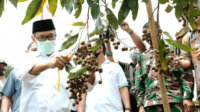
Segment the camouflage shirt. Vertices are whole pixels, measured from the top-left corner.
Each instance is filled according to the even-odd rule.
[[[150,55],[151,57],[153,54],[153,50],[148,51],[150,52],[143,53],[139,56],[138,61],[138,65],[136,66],[135,83],[136,88],[135,92],[137,101],[138,103],[138,107],[143,106],[145,107],[158,105],[162,104],[162,99],[160,90],[159,85],[158,77],[158,72],[155,71],[151,68],[154,67],[156,65],[154,59],[150,59]],[[168,98],[170,103],[182,103],[183,99],[192,99],[193,97],[193,83],[194,79],[193,77],[192,70],[184,70],[181,68],[177,69],[173,68],[171,70],[171,74],[169,73],[164,76],[165,80],[165,83],[167,91]],[[171,64],[167,66],[169,66],[173,67],[173,64]]]

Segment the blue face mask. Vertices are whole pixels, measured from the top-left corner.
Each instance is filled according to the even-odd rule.
[[[42,54],[48,55],[52,54],[55,48],[55,43],[56,45],[55,40],[48,40],[46,41],[37,41],[37,44],[38,48]]]

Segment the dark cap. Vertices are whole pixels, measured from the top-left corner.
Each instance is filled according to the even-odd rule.
[[[7,66],[7,63],[2,59],[0,59],[0,64],[3,64]]]
[[[43,20],[35,21],[33,24],[33,26],[32,33],[40,32],[44,31],[55,30],[55,27],[53,22],[52,19],[45,19],[47,20]]]

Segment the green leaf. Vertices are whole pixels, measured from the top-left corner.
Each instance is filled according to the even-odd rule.
[[[63,49],[68,49],[70,47],[77,41],[78,37],[79,34],[75,34],[77,35],[74,35],[68,38],[62,45],[60,49],[60,51],[65,50]]]
[[[29,0],[19,0],[17,1],[18,3],[27,1]]]
[[[32,19],[34,18],[40,7],[42,3],[42,0],[32,0],[32,1],[29,5],[27,9],[25,18],[23,19],[22,24],[24,24],[28,22]]]
[[[175,14],[177,19],[179,19],[182,15],[182,7],[180,1],[181,2],[183,1],[178,0],[179,2],[179,4],[178,2],[176,6],[175,7]]]
[[[102,27],[102,22],[100,17],[98,17],[95,24],[96,27],[94,28],[98,31],[100,31]]]
[[[130,8],[126,6],[128,6],[128,0],[123,0],[122,4],[121,5],[120,9],[118,13],[118,24],[121,24],[128,15],[130,10]]]
[[[97,19],[98,15],[99,17],[100,12],[100,8],[98,3],[93,3],[91,6],[91,13],[93,20]]]
[[[63,8],[65,4],[65,0],[60,0],[60,4],[62,8]]]
[[[77,0],[75,4],[75,9],[76,11],[74,15],[76,19],[80,16],[82,9],[82,0],[77,1],[79,0]]]
[[[0,17],[1,17],[4,10],[4,0],[0,0]]]
[[[76,72],[70,72],[68,77],[69,79],[73,79],[81,75],[87,71],[87,66],[83,66],[80,70],[79,68]]]
[[[116,6],[116,2],[119,0],[112,0],[112,8],[115,8]]]
[[[67,38],[71,37],[71,34],[67,33],[66,32],[65,37],[69,37]]]
[[[92,51],[96,51],[104,42],[104,39],[100,39],[96,41],[96,45],[93,47],[92,46]]]
[[[102,31],[99,31],[95,30],[89,34],[89,37],[93,37],[93,36],[102,34]]]
[[[116,30],[117,28],[118,30],[118,21],[116,17],[112,11],[108,8],[106,9],[107,11],[107,18],[109,23],[112,27],[113,28]]]
[[[138,0],[129,0],[128,2],[128,6],[131,10],[132,12],[132,16],[133,20],[135,20],[137,16],[138,12]]]
[[[93,0],[87,0],[88,5],[91,6],[93,4]]]
[[[18,0],[9,0],[17,9],[17,4]]]
[[[180,43],[177,41],[172,40],[168,39],[166,39],[166,42],[171,45],[175,47],[183,50],[189,52],[193,52],[197,50],[191,48],[187,45],[185,45],[181,43]]]
[[[142,0],[142,2],[148,3],[148,0]]]
[[[66,65],[65,68],[66,72],[68,72],[68,73],[73,69],[74,69],[73,65],[70,63]]]
[[[165,53],[165,43],[163,39],[162,38],[159,42],[159,53],[160,61],[162,65],[163,70],[166,71],[167,67],[167,65]]]
[[[194,18],[192,17],[194,16],[190,16],[188,20],[189,23],[193,30],[196,30],[197,28],[197,26]]]
[[[103,17],[104,15],[104,13],[102,12],[100,12],[100,16]]]
[[[65,0],[65,6],[64,4],[66,11],[70,14],[71,14],[73,10],[74,0]]]
[[[73,25],[71,26],[86,26],[86,24],[82,22],[76,22],[71,24]]]
[[[170,13],[172,11],[173,7],[172,6],[168,4],[167,8],[164,10],[168,13]]]
[[[168,0],[158,0],[160,4],[164,4],[170,1]]]
[[[163,34],[165,34],[168,38],[169,36],[169,39],[173,40],[172,36],[168,33],[170,32],[165,32],[167,31],[163,32]]]
[[[52,15],[54,15],[57,8],[57,4],[58,0],[48,0],[49,5],[49,9]]]
[[[199,11],[200,9],[200,0],[197,0],[197,5]]]

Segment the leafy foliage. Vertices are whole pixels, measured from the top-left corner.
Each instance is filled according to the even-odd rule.
[[[138,0],[129,0],[128,3],[128,7],[131,9],[132,15],[133,20],[135,20],[137,16],[138,12]]]
[[[98,17],[95,24],[96,28],[94,28],[98,31],[100,31],[102,27],[102,22],[100,17]]]
[[[170,6],[169,4],[165,10],[167,13],[171,12],[173,8],[171,5]]]
[[[111,28],[118,29],[118,21],[116,17],[112,11],[108,8],[106,9],[107,11],[107,17],[109,24],[113,27]]]
[[[4,10],[4,0],[0,0],[0,17],[1,17]]]
[[[112,0],[112,8],[115,8],[116,6],[116,4],[118,0]]]
[[[71,24],[73,25],[71,26],[86,26],[86,24],[82,22],[76,22]]]
[[[54,15],[57,7],[57,2],[59,1],[55,0],[48,0],[49,5],[49,9],[52,14],[53,15]]]
[[[157,0],[160,2],[158,3],[164,4],[170,1],[168,0]]]
[[[17,4],[18,0],[9,0],[17,9]]]
[[[19,0],[17,1],[18,3],[27,1],[29,0]]]
[[[60,0],[60,4],[62,8],[65,6],[65,0]]]
[[[98,39],[100,40],[96,41],[96,44],[93,48],[92,46],[92,51],[95,51],[103,44],[104,40],[102,39]]]
[[[33,18],[34,18],[36,14],[39,10],[42,3],[42,1],[40,0],[32,0],[32,1],[29,5],[27,9],[25,18],[23,19],[22,24],[24,24],[28,22]]]
[[[162,38],[159,42],[159,55],[162,66],[163,70],[167,71],[166,70],[167,68],[167,65],[165,53],[165,47],[166,49],[165,43],[163,39]]]
[[[74,0],[65,0],[64,5],[66,10],[70,15],[72,13],[73,9]]]
[[[168,38],[169,36],[169,39],[173,40],[172,36],[168,33],[170,32],[165,32],[167,31],[163,32],[163,34],[165,34]]]
[[[177,41],[172,40],[168,39],[166,39],[166,42],[171,45],[176,47],[185,51],[192,52],[193,52],[195,51],[196,50],[191,48],[187,45],[183,45],[185,44],[180,43]]]
[[[126,6],[128,6],[128,0],[123,0],[122,4],[121,5],[120,9],[118,13],[118,23],[121,24],[125,19],[128,15],[130,10],[130,8]]]
[[[68,49],[70,47],[77,41],[78,37],[79,34],[75,34],[77,35],[74,35],[68,38],[62,45],[60,49],[60,51],[65,50],[63,49]]]
[[[70,72],[68,78],[69,79],[73,79],[81,75],[87,71],[87,66],[83,66],[83,67],[79,69],[75,72]]]
[[[94,20],[97,19],[98,15],[99,17],[100,11],[100,5],[99,7],[98,2],[97,3],[93,3],[91,6],[91,14]],[[97,0],[97,1],[98,1],[98,0]]]
[[[76,19],[80,16],[82,9],[82,0],[76,0],[74,4],[75,10],[76,11],[74,15]]]

